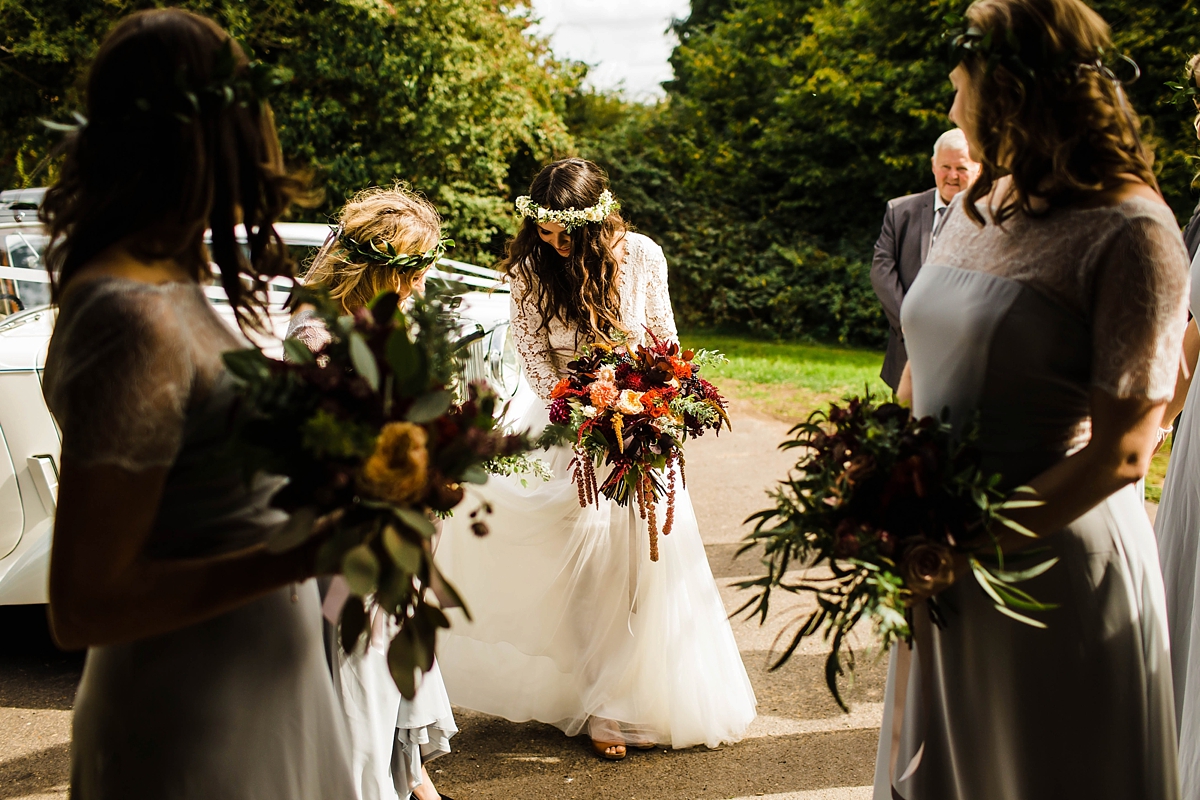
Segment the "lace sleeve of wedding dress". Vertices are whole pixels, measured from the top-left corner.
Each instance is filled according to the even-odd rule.
[[[1093,274],[1092,293],[1093,356],[1092,384],[1119,398],[1143,397],[1153,401],[1167,400],[1173,395],[1185,327],[1190,267],[1177,226],[1160,218],[1161,214],[1136,213],[1127,217],[1121,229],[1108,241]]]
[[[646,325],[655,336],[664,341],[678,341],[678,334],[669,292],[667,262],[661,246],[649,239],[645,239],[644,264],[646,271]]]
[[[313,352],[318,351],[331,341],[332,337],[322,320],[316,316],[312,309],[302,309],[293,316],[286,333],[285,338],[294,338],[301,342],[308,349]]]
[[[183,334],[171,289],[127,280],[100,279],[75,288],[62,307],[48,351],[44,385],[47,401],[62,431],[62,455],[77,465],[115,465],[134,472],[173,464],[182,443],[186,414],[196,377],[191,344]]]
[[[537,395],[544,400],[549,400],[551,392],[560,379],[551,355],[552,351],[548,331],[542,326],[542,317],[537,307],[535,298],[531,293],[528,281],[518,269],[509,274],[511,293],[511,331],[517,351],[522,361],[527,379]]]

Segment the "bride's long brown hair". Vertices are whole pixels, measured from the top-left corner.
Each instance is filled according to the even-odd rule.
[[[619,274],[620,264],[613,249],[629,228],[617,211],[600,222],[586,223],[570,232],[571,255],[564,258],[539,237],[536,220],[524,217],[517,235],[508,243],[507,256],[500,264],[501,270],[518,275],[530,286],[545,329],[553,318],[577,329],[581,340],[611,342],[613,333],[624,330],[620,318]],[[608,187],[607,177],[595,163],[579,158],[571,158],[550,163],[540,171],[530,186],[529,197],[540,206],[554,210],[583,209],[595,205]]]
[[[1121,184],[1125,175],[1134,175],[1156,190],[1152,153],[1140,136],[1138,118],[1112,70],[1123,68],[1113,61],[1109,25],[1081,0],[977,0],[966,11],[967,25],[974,29],[975,48],[960,53],[977,99],[973,123],[981,152],[972,154],[982,165],[980,177],[968,191],[963,210],[980,225],[985,222],[974,204],[989,194],[998,178],[1011,174],[1012,182],[997,206],[996,219],[1000,224],[1018,211],[1033,215],[1033,197],[1046,199],[1052,208],[1075,204]]]

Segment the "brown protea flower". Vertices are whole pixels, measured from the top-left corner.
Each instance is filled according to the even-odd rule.
[[[358,478],[359,489],[365,494],[378,499],[400,505],[410,504],[420,499],[426,491],[429,459],[426,430],[412,422],[391,422],[384,426],[377,440],[374,453],[364,463]]]
[[[919,597],[930,597],[950,586],[954,580],[953,558],[949,549],[937,543],[921,543],[914,546],[905,553],[900,564],[902,574],[909,589]]]

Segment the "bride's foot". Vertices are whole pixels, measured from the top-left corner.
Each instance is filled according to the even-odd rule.
[[[591,742],[592,747],[596,754],[607,760],[617,761],[625,758],[627,754],[627,749],[624,743],[616,742],[606,742],[592,739]]]

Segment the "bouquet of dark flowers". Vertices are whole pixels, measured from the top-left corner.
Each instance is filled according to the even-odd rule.
[[[393,616],[399,628],[387,651],[390,671],[404,697],[414,697],[417,671],[426,672],[433,664],[436,631],[449,625],[442,609],[462,606],[461,600],[433,563],[431,544],[437,515],[449,513],[464,497],[463,483],[485,483],[490,460],[515,456],[530,449],[528,438],[500,431],[495,418],[497,398],[485,384],[459,385],[458,352],[472,336],[460,337],[447,300],[435,293],[417,298],[406,314],[396,293],[384,293],[354,315],[342,316],[326,295],[298,286],[293,292],[294,302],[312,305],[332,339],[315,354],[296,339],[283,342],[288,361],[274,360],[254,348],[226,353],[223,360],[239,385],[238,426],[233,444],[246,469],[287,477],[287,484],[273,497],[273,504],[291,514],[290,522],[269,541],[270,548],[283,551],[306,542],[318,517],[330,520],[327,540],[317,550],[318,570],[343,574],[352,596],[340,613],[341,643],[348,653],[356,647],[367,626],[367,601]],[[476,534],[487,533],[478,509],[472,513]]]
[[[726,360],[719,352],[681,350],[677,343],[664,343],[648,332],[651,342],[649,346],[591,344],[568,368],[568,373],[553,390],[549,411],[550,425],[540,441],[541,445],[568,444],[576,453],[571,475],[578,488],[581,507],[596,502],[601,494],[623,506],[635,499],[641,518],[648,520],[651,559],[657,562],[659,529],[655,505],[666,495],[667,505],[661,532],[667,536],[673,527],[675,502],[675,464],[686,487],[682,447],[687,438],[730,427],[724,399],[713,385],[699,376],[702,366]],[[601,485],[597,482],[596,467],[607,464],[613,467]]]
[[[1001,476],[981,470],[976,428],[961,437],[953,435],[945,418],[913,419],[907,409],[894,403],[879,403],[869,394],[813,413],[780,448],[802,450],[794,472],[774,491],[775,506],[749,517],[757,523],[740,552],[762,545],[768,575],[739,584],[758,593],[740,609],[765,620],[772,588],[815,594],[817,605],[772,668],[783,666],[804,638],[824,631],[831,648],[825,664],[826,683],[841,708],[848,710],[837,688],[844,648],[848,654],[847,666],[853,671],[853,650],[848,647],[847,634],[863,619],[872,621],[885,650],[897,640],[911,641],[914,600],[925,598],[934,625],[945,619],[936,595],[954,581],[954,558],[962,559],[998,611],[1029,625],[1046,627],[1027,613],[1051,609],[1015,585],[1049,570],[1058,560],[1052,558],[1020,572],[1006,570],[995,532],[1003,526],[1033,538],[1034,534],[1004,515],[1007,510],[1040,505],[1029,486],[1014,489],[1010,500],[1001,487]]]

